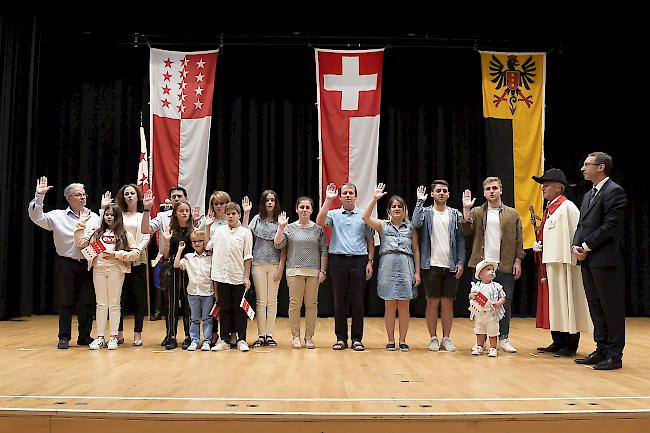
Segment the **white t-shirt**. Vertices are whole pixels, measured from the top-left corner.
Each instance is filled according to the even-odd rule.
[[[434,207],[433,212],[431,238],[431,255],[430,262],[431,266],[448,268],[451,260],[450,244],[449,239],[449,210],[437,211]]]
[[[500,254],[501,234],[500,219],[499,221],[500,208],[488,208],[487,222],[485,230],[484,243],[484,259],[491,262],[498,263],[500,262]]]
[[[111,252],[115,251],[116,243],[115,235],[112,230],[107,229],[100,237],[101,240],[106,247],[106,252]],[[104,258],[103,254],[99,254],[96,259],[95,266],[107,266],[116,264],[115,259],[111,258]]]
[[[252,251],[253,241],[251,230],[242,226],[231,228],[227,225],[222,225],[216,229],[214,234],[206,247],[207,250],[213,249],[212,260],[211,280],[234,285],[240,285],[244,283],[244,275],[245,271],[244,264],[245,260],[253,259]]]

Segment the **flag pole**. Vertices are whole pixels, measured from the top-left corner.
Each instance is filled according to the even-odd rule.
[[[147,311],[147,315],[150,321],[151,319],[151,307],[150,284],[150,263],[148,253],[148,247],[145,248],[146,264],[145,262],[146,276],[145,280],[146,282],[146,293]],[[143,113],[141,109],[140,114],[140,127],[143,131]],[[147,159],[149,159],[149,152],[147,152]],[[149,161],[147,161],[147,169],[149,165]],[[147,173],[148,176],[151,173]]]

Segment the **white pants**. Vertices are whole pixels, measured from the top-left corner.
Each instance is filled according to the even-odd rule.
[[[474,329],[475,334],[487,334],[488,337],[494,337],[499,336],[499,322],[494,320],[489,314],[484,316],[475,318]]]
[[[252,275],[255,288],[256,298],[256,316],[259,336],[272,336],[276,319],[278,290],[280,281],[274,281],[273,277],[277,269],[278,265],[269,263],[253,263],[252,268]]]
[[[115,265],[101,265],[93,267],[93,280],[96,298],[96,318],[97,336],[105,336],[107,317],[110,313],[110,335],[117,335],[120,319],[120,300],[125,274],[116,263]]]

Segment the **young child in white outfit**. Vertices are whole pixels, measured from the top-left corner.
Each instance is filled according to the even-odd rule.
[[[200,341],[200,324],[203,323],[203,333],[204,337],[200,351],[210,351],[210,341],[212,333],[212,319],[210,312],[214,304],[214,293],[211,276],[212,257],[205,252],[204,245],[205,231],[195,230],[189,235],[195,252],[187,254],[181,258],[185,245],[185,241],[180,241],[177,253],[174,262],[174,267],[179,268],[186,271],[188,276],[187,295],[191,312],[190,331],[191,342],[186,351],[196,351]]]
[[[499,333],[499,320],[504,317],[505,311],[503,306],[506,300],[506,295],[501,284],[493,281],[495,274],[495,265],[489,261],[482,260],[476,265],[475,276],[478,281],[472,283],[472,287],[469,295],[470,303],[470,319],[475,319],[474,329],[477,339],[477,343],[472,349],[471,355],[482,355],[487,334],[490,341],[489,357],[497,357],[497,340]],[[485,301],[484,306],[479,300]]]

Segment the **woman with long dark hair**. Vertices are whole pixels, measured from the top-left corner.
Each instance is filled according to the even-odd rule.
[[[180,301],[183,314],[183,323],[186,339],[190,338],[189,328],[190,310],[186,289],[188,281],[186,272],[178,268],[172,268],[172,282],[170,287],[167,291],[167,304],[165,349],[170,350],[177,348],[178,305]],[[176,257],[180,241],[185,242],[185,247],[179,259],[184,257],[186,253],[194,252],[190,236],[194,229],[193,223],[191,219],[191,208],[187,202],[178,202],[174,205],[169,228],[162,233],[163,238],[162,249],[165,260]]]
[[[251,230],[254,240],[252,270],[252,274],[256,297],[256,318],[258,329],[258,340],[254,343],[253,347],[267,346],[274,347],[278,345],[273,338],[273,332],[276,319],[278,290],[286,258],[286,249],[279,250],[274,247],[274,240],[278,227],[278,216],[282,210],[277,193],[272,190],[266,190],[261,194],[259,206],[259,213],[247,224],[251,208],[248,196],[243,199],[244,220],[243,225]]]
[[[140,258],[132,263],[131,273],[126,273],[122,291],[120,322],[118,332],[118,343],[123,343],[123,320],[130,300],[134,307],[134,329],[133,346],[142,346],[142,334],[144,319],[147,308],[147,287],[146,283],[147,261],[147,247],[151,235],[141,233],[140,227],[143,215],[143,194],[141,188],[134,184],[128,184],[121,187],[115,198],[116,203],[122,210],[123,228],[134,237],[137,247],[141,252]]]

